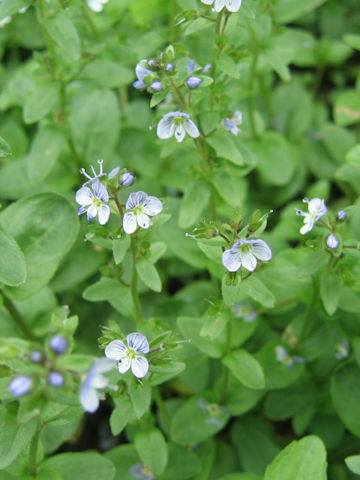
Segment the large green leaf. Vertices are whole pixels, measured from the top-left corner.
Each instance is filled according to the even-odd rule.
[[[20,425],[15,424],[15,418],[5,416],[5,409],[0,412],[2,417],[1,420],[0,452],[0,469],[4,469],[15,460],[15,459],[26,447],[29,443],[35,432],[37,427],[37,420],[34,418],[28,422]]]
[[[280,453],[266,470],[264,480],[326,480],[326,468],[327,464],[326,459],[326,450],[320,438],[313,436],[308,436],[298,441],[294,441],[285,448]]]
[[[26,265],[24,255],[23,253],[14,239],[0,229],[0,282],[10,286],[17,286],[24,282],[26,278]]]
[[[62,480],[112,480],[115,476],[115,468],[111,461],[107,460],[103,456],[96,453],[62,453],[54,456],[46,460],[42,466],[51,467],[60,473]]]
[[[61,260],[71,247],[76,237],[78,230],[78,220],[75,209],[68,200],[61,196],[51,193],[42,193],[26,197],[14,203],[3,211],[0,215],[0,226],[13,236],[24,253],[27,270],[27,278],[25,283],[15,288],[8,287],[8,293],[15,298],[22,299],[32,295],[46,284],[54,274]]]

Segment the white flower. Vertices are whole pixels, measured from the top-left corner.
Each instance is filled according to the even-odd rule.
[[[219,12],[225,7],[228,11],[232,12],[236,12],[240,9],[242,1],[243,0],[215,0],[214,10],[215,12]],[[201,2],[205,4],[210,5],[214,4],[214,0],[201,0]]]
[[[126,210],[130,210],[124,214],[123,221],[123,228],[126,233],[131,234],[135,232],[138,226],[142,228],[147,229],[151,224],[149,216],[154,216],[159,214],[163,208],[163,203],[155,196],[148,196],[145,192],[139,191],[130,194],[126,203]]]
[[[128,335],[126,339],[128,345],[125,345],[121,340],[114,340],[108,344],[105,350],[105,356],[109,359],[118,361],[118,368],[120,373],[122,374],[126,372],[131,368],[133,374],[138,378],[143,378],[147,374],[149,367],[148,360],[143,356],[138,354],[147,354],[149,351],[149,344],[147,338],[140,333],[135,332]]]
[[[200,136],[200,133],[195,123],[191,120],[189,115],[182,112],[176,111],[167,113],[159,122],[157,128],[157,136],[161,139],[167,139],[174,135],[177,141],[182,142],[187,132],[191,137],[196,138]]]
[[[257,264],[257,259],[264,261],[269,261],[272,257],[272,253],[270,248],[262,239],[239,239],[232,247],[232,248],[223,252],[222,262],[228,271],[233,272],[237,271],[242,266],[250,271],[254,271]]]
[[[95,182],[92,186],[92,190],[87,187],[83,187],[79,189],[76,193],[76,202],[81,206],[78,210],[78,214],[87,213],[87,218],[90,222],[98,214],[99,223],[102,225],[106,224],[109,218],[110,214],[110,207],[105,203],[109,201],[109,196],[105,186],[99,182]]]
[[[96,12],[101,12],[103,9],[103,5],[107,3],[109,1],[107,0],[87,0],[88,7],[92,10]]]
[[[309,213],[304,212],[300,209],[296,209],[296,214],[304,217],[304,224],[300,231],[301,234],[305,234],[311,231],[314,226],[315,222],[319,220],[322,216],[326,214],[327,210],[324,200],[317,198],[310,200],[308,198],[304,198],[302,201],[308,204],[308,209]]]
[[[95,412],[98,408],[100,399],[104,399],[105,397],[103,393],[96,390],[98,389],[102,389],[108,386],[109,382],[109,379],[101,374],[115,368],[116,363],[106,358],[100,358],[95,361],[87,373],[85,378],[80,387],[79,395],[80,403],[85,410],[91,413]]]

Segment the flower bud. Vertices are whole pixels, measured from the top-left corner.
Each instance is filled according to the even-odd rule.
[[[194,76],[190,76],[186,81],[187,86],[192,89],[196,88],[202,83],[202,79],[200,77]]]
[[[336,217],[338,221],[342,221],[346,219],[347,217],[347,212],[344,210],[339,210]]]
[[[30,358],[33,363],[42,363],[44,359],[44,356],[42,352],[38,350],[34,350],[30,355]]]
[[[60,335],[54,335],[50,340],[50,341],[49,345],[52,351],[56,354],[62,354],[66,351],[67,347],[67,342],[65,338]]]
[[[175,67],[173,63],[167,63],[164,68],[166,72],[170,72],[174,70]]]
[[[159,80],[155,81],[150,84],[150,88],[155,91],[158,92],[162,90],[162,85],[161,81],[157,81]]]
[[[134,177],[130,172],[126,172],[122,175],[121,180],[121,186],[131,186],[134,181]]]
[[[327,237],[326,242],[328,247],[332,249],[334,249],[338,248],[339,244],[340,243],[338,239],[334,234],[331,234]]]
[[[28,376],[23,375],[19,375],[12,380],[8,386],[8,389],[14,396],[19,397],[23,396],[29,393],[31,389],[32,385],[32,378]]]
[[[64,381],[64,377],[61,373],[54,371],[50,371],[47,377],[47,379],[48,383],[54,387],[59,387],[63,385]]]

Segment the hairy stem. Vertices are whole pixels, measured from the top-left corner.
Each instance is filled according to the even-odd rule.
[[[141,323],[143,320],[141,305],[137,289],[137,282],[138,276],[137,278],[136,261],[136,238],[132,234],[131,239],[131,251],[133,259],[132,272],[132,276],[130,286],[131,294],[133,302],[134,308],[134,317],[137,322]]]
[[[29,449],[29,470],[31,474],[31,475],[35,477],[37,472],[37,457],[39,442],[42,426],[40,422],[39,422],[37,430],[34,435],[31,441]]]
[[[36,336],[32,332],[27,326],[18,310],[11,300],[2,292],[4,306],[6,311],[11,317],[18,328],[23,334],[27,338],[30,340],[35,341],[37,340]]]

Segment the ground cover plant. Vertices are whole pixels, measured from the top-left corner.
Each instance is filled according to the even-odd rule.
[[[360,13],[357,0],[4,0],[0,1],[0,50],[2,59],[0,82],[0,283],[1,287],[0,334],[0,480],[192,480],[353,480],[360,476],[360,130]]]

